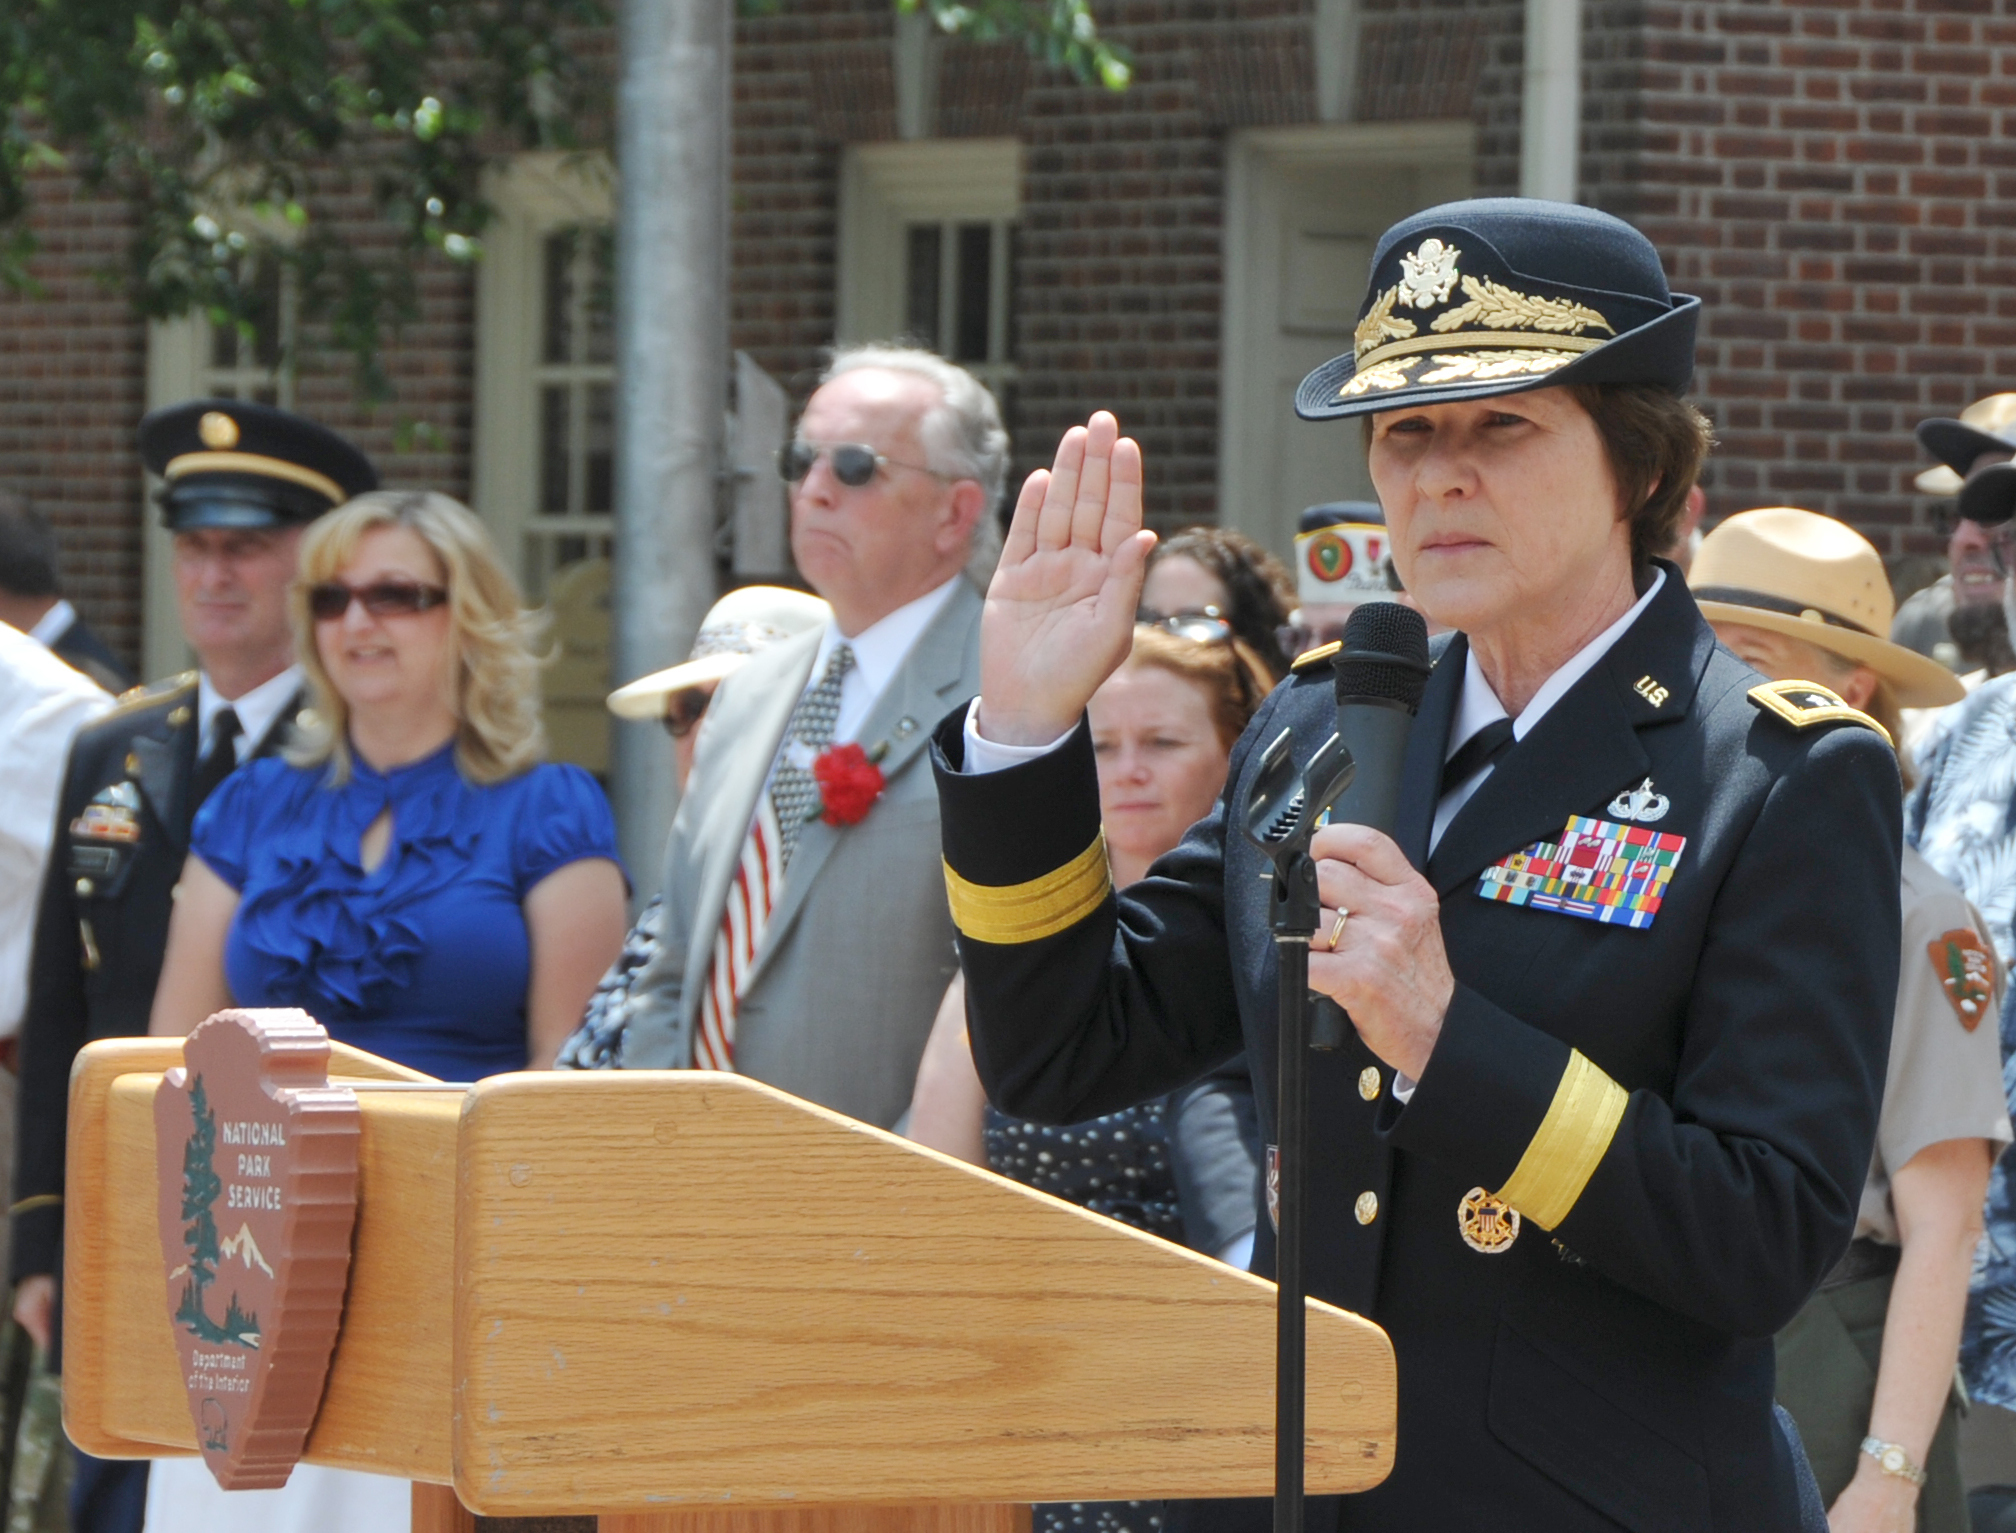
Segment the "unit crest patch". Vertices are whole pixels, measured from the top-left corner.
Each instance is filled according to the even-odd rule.
[[[1478,889],[1481,898],[1639,929],[1652,925],[1686,844],[1685,837],[1583,816],[1571,816],[1557,842],[1538,842],[1484,870]]]
[[[1801,729],[1835,721],[1859,724],[1875,731],[1891,744],[1889,732],[1872,717],[1850,706],[1836,693],[1817,683],[1790,679],[1765,683],[1751,689],[1747,695],[1753,704]]]
[[[1943,990],[1963,1027],[1971,1033],[1987,1013],[1993,998],[1995,959],[1972,928],[1960,928],[1945,932],[1928,945],[1928,955]]]

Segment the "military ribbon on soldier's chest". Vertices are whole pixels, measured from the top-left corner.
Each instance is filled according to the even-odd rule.
[[[1558,840],[1537,842],[1484,871],[1477,893],[1485,899],[1640,929],[1652,925],[1685,846],[1685,838],[1631,825],[1572,815]]]

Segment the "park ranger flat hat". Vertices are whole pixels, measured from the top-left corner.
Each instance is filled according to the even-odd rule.
[[[1644,235],[1614,216],[1589,208],[1534,199],[1492,198],[1444,204],[1413,215],[1387,231],[1377,246],[1351,352],[1321,365],[1303,380],[1296,393],[1297,415],[1314,420],[1355,416],[1413,405],[1484,398],[1557,385],[1596,383],[1650,384],[1675,394],[1685,392],[1693,373],[1699,298],[1670,292],[1657,253]]]
[[[1966,695],[1958,678],[1946,667],[1887,638],[1896,607],[1882,557],[1868,539],[1835,518],[1789,506],[1748,510],[1729,517],[1707,535],[1694,557],[1687,577],[1703,617],[1712,623],[1744,624],[1796,638],[1855,663],[1868,665],[1893,686],[1900,707],[1940,707],[1959,701]]]
[[[379,484],[378,472],[362,451],[326,426],[276,407],[229,398],[189,401],[150,413],[141,422],[137,436],[146,469],[165,481],[158,497],[166,527],[176,532],[210,528],[258,529],[302,525]]]

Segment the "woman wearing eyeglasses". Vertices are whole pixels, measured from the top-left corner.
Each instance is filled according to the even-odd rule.
[[[297,642],[317,716],[285,756],[232,778],[197,817],[152,1018],[153,1032],[181,1035],[223,1005],[301,1006],[344,1041],[448,1080],[548,1064],[623,938],[625,893],[611,816],[599,786],[579,767],[545,763],[530,620],[478,521],[461,505],[436,494],[379,492],[360,497],[315,525],[304,540],[294,602]]]

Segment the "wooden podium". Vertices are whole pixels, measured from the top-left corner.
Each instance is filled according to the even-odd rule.
[[[331,1080],[357,1088],[361,1117],[358,1205],[343,1319],[305,1460],[415,1481],[416,1533],[492,1517],[595,1516],[622,1533],[839,1533],[1012,1530],[1030,1502],[1266,1495],[1272,1493],[1274,1290],[1271,1284],[739,1076],[688,1072],[524,1073],[453,1088],[336,1044]],[[181,1040],[122,1038],[88,1046],[71,1081],[64,1331],[66,1428],[80,1448],[111,1458],[190,1455],[197,1446],[164,1294],[152,1097],[163,1072],[181,1063]],[[1366,1320],[1313,1300],[1308,1304],[1307,1479],[1311,1494],[1362,1491],[1386,1477],[1395,1453],[1395,1362],[1385,1334]]]

